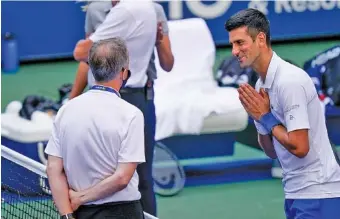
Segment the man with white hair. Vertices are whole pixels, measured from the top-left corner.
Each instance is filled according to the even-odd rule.
[[[136,169],[138,164],[145,162],[144,147],[144,120],[142,112],[136,107],[121,99],[119,89],[127,78],[129,70],[128,65],[129,61],[128,52],[123,40],[116,38],[94,42],[89,55],[89,64],[95,80],[95,85],[87,92],[71,100],[59,110],[54,122],[52,134],[45,151],[48,155],[47,173],[54,202],[63,218],[92,219],[112,218],[139,219],[144,218],[143,211],[140,201],[141,195],[138,188],[139,178]]]

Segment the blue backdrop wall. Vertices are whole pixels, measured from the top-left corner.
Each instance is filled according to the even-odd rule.
[[[181,19],[193,17],[201,17],[205,19],[212,33],[214,39],[217,45],[221,45],[228,44],[228,35],[224,28],[224,24],[227,18],[239,10],[250,7],[257,8],[265,13],[268,17],[270,21],[272,38],[274,40],[306,38],[330,35],[340,35],[340,1],[289,1],[285,0],[277,1],[241,1],[222,0],[218,1],[181,1],[161,2],[169,19]],[[72,52],[75,45],[78,40],[84,38],[84,21],[85,15],[80,8],[81,4],[73,1],[41,1],[35,2],[23,1],[19,2],[13,1],[2,1],[2,35],[6,32],[13,32],[18,39],[20,60],[26,60],[65,57],[72,57]]]
[[[6,32],[12,32],[16,36],[18,43],[20,59],[25,60],[47,58],[53,58],[71,56],[75,45],[78,40],[84,37],[84,24],[85,14],[80,10],[80,5],[70,1],[60,1],[56,2],[50,1],[40,1],[32,2],[24,1],[20,2],[14,1],[2,1],[2,20],[1,31],[3,35]]]

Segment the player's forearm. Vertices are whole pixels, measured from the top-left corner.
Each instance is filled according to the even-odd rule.
[[[289,152],[297,157],[302,158],[306,156],[309,150],[308,140],[307,136],[307,141],[303,140],[300,140],[303,138],[297,134],[288,133],[287,130],[277,118],[270,112],[261,116],[260,121],[261,125],[265,127],[267,131],[268,130],[271,130],[272,136],[274,136],[278,142],[286,148]]]
[[[108,177],[99,183],[92,187],[88,189],[81,191],[80,192],[80,196],[81,204],[83,204],[101,199],[102,199],[124,189],[127,185],[130,179],[127,179],[124,175],[120,174],[115,174],[109,177]]]
[[[87,76],[89,68],[88,64],[84,62],[80,62],[78,68],[76,75],[75,81],[70,94],[69,97],[69,99],[71,99],[81,94],[85,88],[87,84]]]
[[[85,39],[87,40],[80,40],[77,44],[75,48],[73,53],[75,60],[80,61],[88,61],[88,57],[90,49],[93,43],[90,39]]]
[[[69,187],[67,181],[66,176],[64,172],[54,172],[54,170],[48,169],[47,171],[49,183],[53,198],[55,204],[60,214],[63,215],[73,212],[70,201],[69,196]]]
[[[277,157],[277,156],[272,140],[270,135],[264,135],[258,134],[258,141],[263,150],[267,156],[273,159],[276,159]]]
[[[294,139],[294,138],[290,136],[285,127],[281,125],[278,125],[272,128],[272,134],[277,140],[282,145],[291,153],[297,157],[302,158],[306,156],[308,152],[309,151],[304,150],[305,147],[303,147],[299,144],[302,143],[297,140],[299,139]]]
[[[168,72],[172,70],[174,63],[174,57],[171,50],[170,44],[168,41],[168,43],[161,41],[157,46],[157,51],[159,59],[160,64],[162,68],[163,69]]]

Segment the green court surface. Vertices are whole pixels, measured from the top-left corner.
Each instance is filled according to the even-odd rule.
[[[179,195],[172,197],[158,197],[158,201],[159,219],[165,219],[230,219],[285,219],[283,207],[284,199],[281,181],[277,180],[264,180],[262,181],[258,181],[211,186],[185,188]]]
[[[225,163],[229,162],[246,160],[261,159],[266,159],[267,157],[263,152],[257,149],[244,145],[240,143],[235,143],[234,147],[234,154],[231,156],[226,156],[199,158],[189,159],[185,160],[181,160],[180,163],[185,166],[188,165],[198,165],[196,164],[204,165],[208,164]]]
[[[267,180],[228,184],[185,188],[181,193],[173,197],[157,197],[159,214],[160,219],[218,219],[222,218],[243,219],[284,219],[283,200],[283,190],[280,180],[272,180]],[[77,62],[73,61],[65,61],[61,62],[54,62],[22,65],[18,74],[1,74],[1,111],[3,112],[7,104],[15,99],[21,101],[28,95],[40,95],[56,99],[58,98],[58,88],[63,84],[73,82],[77,68]],[[340,44],[340,40],[331,40],[333,41],[311,42],[284,44],[278,44],[273,46],[274,50],[283,58],[292,60],[300,66],[308,59],[325,49],[329,48],[335,45]],[[235,144],[235,156],[230,156],[215,158],[194,159],[181,161],[183,165],[198,164],[202,164],[252,159],[262,159],[266,157],[262,152],[241,144]],[[230,48],[217,50],[215,70],[222,60],[230,55]]]
[[[195,187],[186,188],[176,196],[172,197],[157,197],[158,207],[158,217],[161,219],[210,219],[214,218],[219,219],[225,218],[242,219],[284,219],[283,202],[283,195],[280,180],[266,180],[264,181],[258,181],[243,183],[239,183],[213,186]],[[7,219],[12,219],[31,218],[30,216],[37,218],[58,218],[51,216],[57,214],[52,210],[53,206],[51,202],[44,201],[44,204],[33,201],[22,203],[11,206],[7,204],[3,204],[2,209],[2,215]]]

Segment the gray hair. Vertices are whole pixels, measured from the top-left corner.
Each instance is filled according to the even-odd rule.
[[[91,48],[89,54],[89,65],[95,80],[98,82],[107,82],[112,80],[121,72],[123,68],[127,68],[129,59],[128,51],[125,42],[120,38],[109,38],[111,39],[102,40],[94,43]]]

